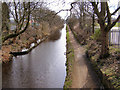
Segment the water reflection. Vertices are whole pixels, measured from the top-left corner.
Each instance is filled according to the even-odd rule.
[[[19,56],[15,58],[14,59],[13,61],[8,64],[3,64],[3,68],[2,75],[3,73],[2,80],[3,78],[2,84],[3,88],[62,88],[64,84],[66,73],[66,66],[65,68],[66,57],[64,54],[65,51],[66,53],[66,34],[65,27],[64,27],[61,32],[61,36],[60,39],[53,42],[52,41],[46,42],[44,42],[37,47],[28,54],[23,56]]]

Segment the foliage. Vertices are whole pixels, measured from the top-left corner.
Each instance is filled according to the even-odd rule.
[[[120,86],[120,80],[119,76],[120,78],[119,69],[119,61],[120,49],[112,47],[111,45],[110,47],[110,51],[111,55],[107,58],[105,59],[101,59],[99,58],[100,54],[100,47],[101,47],[100,43],[96,43],[96,42],[90,39],[89,39],[87,47],[87,49],[86,53],[90,61],[91,61],[92,65],[95,69],[96,73],[101,77],[101,75],[102,73],[102,77],[104,78],[100,78],[103,84],[104,85],[109,88],[114,87],[115,89],[116,90],[118,89],[119,90]],[[100,70],[101,73],[100,74],[99,71]]]
[[[67,31],[66,36],[67,38],[67,42],[69,42],[69,32]],[[68,30],[68,26],[66,26],[66,30]]]
[[[117,24],[113,27],[120,27],[120,22],[116,23]]]
[[[91,37],[92,39],[97,40],[100,38],[101,33],[100,29],[96,29],[95,32]]]
[[[73,14],[74,12],[79,21],[80,29],[83,30],[87,29],[91,27],[92,26],[92,22],[93,10],[91,6],[91,3],[90,2],[82,1],[83,2],[80,1],[76,2],[76,4],[73,9],[74,9]],[[90,30],[91,29],[89,29],[89,30]]]
[[[69,26],[71,30],[75,24],[76,24],[78,20],[74,14],[72,17],[68,17],[67,19],[67,23]]]
[[[56,12],[52,11],[45,7],[40,7],[36,8],[32,13],[32,16],[33,20],[39,23],[43,21],[44,21],[48,22],[51,27],[54,25],[58,25],[63,24],[63,21],[59,15],[56,15]]]
[[[120,53],[120,48],[115,48],[114,46],[110,46],[109,48],[111,53],[116,52]]]
[[[100,26],[101,34],[100,39],[101,37],[101,46],[102,44],[101,51],[101,58],[107,58],[105,57],[109,56],[109,51],[108,38],[108,34],[112,27],[114,27],[117,22],[119,21],[120,17],[120,16],[119,14],[113,22],[112,20],[112,16],[116,14],[118,11],[119,13],[120,7],[119,5],[111,14],[108,2],[102,2],[98,3],[95,1],[96,2],[91,2],[91,3],[93,7],[94,12],[97,16],[98,18],[98,22]]]
[[[94,25],[99,27],[99,24],[98,23],[94,23],[96,24]]]
[[[68,25],[67,27],[66,25],[67,34],[66,32],[67,44],[67,52],[71,52],[70,53],[66,53],[67,61],[66,62],[66,66],[67,68],[66,69],[67,73],[64,85],[64,90],[66,90],[66,89],[71,87],[72,83],[72,69],[74,57],[74,51],[69,39]]]

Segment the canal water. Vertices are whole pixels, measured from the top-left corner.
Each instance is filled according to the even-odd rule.
[[[66,61],[66,57],[64,54],[66,51],[66,29],[65,31],[66,24],[63,29],[61,31],[61,35],[60,39],[59,39],[55,41],[49,41],[41,43],[41,44],[29,53],[29,54],[17,57],[14,57],[12,62],[11,60],[11,62],[7,64],[3,64],[2,69],[2,87],[5,88],[63,88],[64,83],[66,74],[66,69],[65,65]]]

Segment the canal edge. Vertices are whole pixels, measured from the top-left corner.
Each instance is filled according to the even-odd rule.
[[[66,25],[66,76],[64,84],[64,88],[63,86],[64,89],[71,88],[72,84],[72,74],[73,68],[74,54],[74,50],[72,44],[70,43],[69,36],[69,31],[70,29],[68,25]]]

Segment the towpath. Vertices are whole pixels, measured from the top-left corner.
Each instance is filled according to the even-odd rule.
[[[89,61],[87,59],[85,53],[85,49],[81,46],[80,45],[76,40],[74,37],[74,36],[70,30],[69,31],[70,41],[72,45],[74,50],[74,54],[75,58],[73,68],[73,73],[72,78],[73,76],[72,81],[72,88],[100,88],[101,86],[100,80],[99,79],[94,71],[91,66]]]

